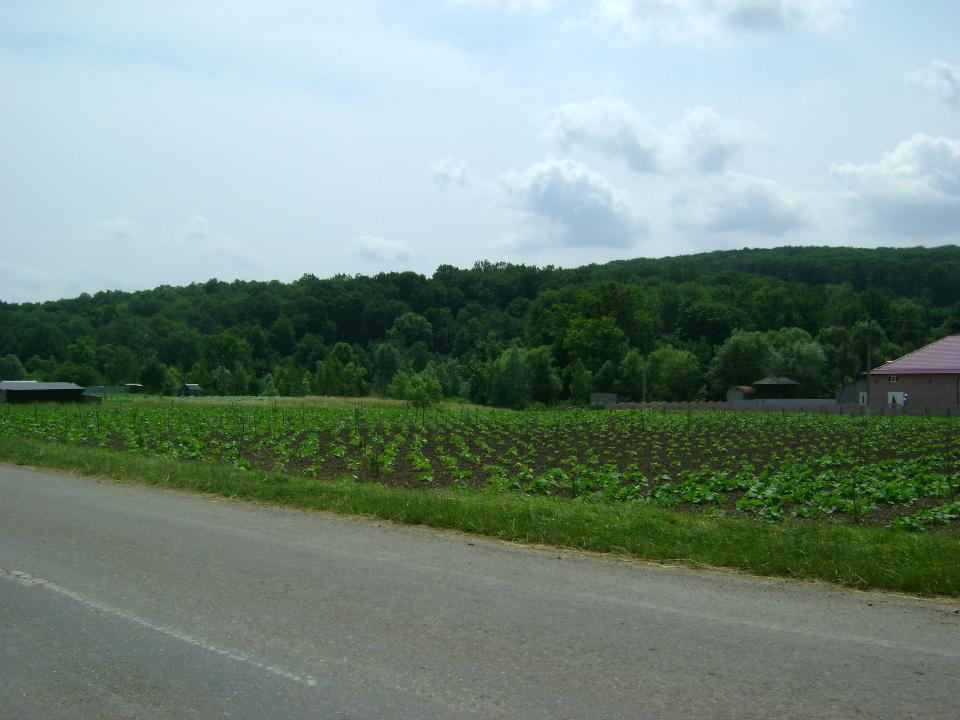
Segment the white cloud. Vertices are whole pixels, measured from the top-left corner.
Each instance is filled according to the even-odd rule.
[[[548,159],[532,166],[522,173],[511,171],[501,176],[497,183],[514,207],[546,222],[546,226],[539,240],[568,247],[604,247],[631,248],[638,239],[648,234],[648,224],[645,216],[637,207],[629,194],[612,186],[604,177],[583,164],[568,160]]]
[[[207,218],[201,215],[195,215],[169,239],[170,245],[178,252],[183,254],[185,262],[203,260],[205,267],[211,262],[217,263],[210,269],[226,272],[239,268],[250,269],[258,267],[258,258],[247,246],[231,236],[212,229]]]
[[[757,133],[749,126],[738,121],[721,117],[710,107],[699,107],[687,111],[682,119],[668,128],[666,134],[668,141],[665,145],[674,148],[682,163],[691,164],[704,173],[712,173],[724,170],[732,158],[742,151],[757,137]]]
[[[450,0],[451,4],[458,5],[466,5],[479,7],[487,9],[501,10],[510,13],[526,11],[536,11],[545,10],[551,7],[555,3],[550,0]]]
[[[349,244],[353,253],[371,260],[395,262],[408,259],[412,253],[411,247],[406,242],[386,239],[369,235],[364,235],[351,239]]]
[[[934,138],[918,132],[910,140],[902,142],[894,151],[885,154],[879,163],[858,165],[848,164],[832,166],[833,176],[848,190],[848,199],[869,225],[876,229],[898,235],[920,237],[941,236],[960,232],[960,139]]]
[[[799,195],[781,186],[773,180],[728,172],[696,183],[673,196],[674,225],[680,229],[716,233],[733,233],[737,232],[779,237],[791,231],[812,225],[812,211],[808,203]]]
[[[831,33],[841,27],[854,0],[594,0],[584,3],[573,3],[562,0],[450,0],[453,5],[467,5],[512,13],[528,11],[546,11],[559,6],[572,6],[571,23],[587,22],[618,27],[630,40],[641,42],[657,35],[667,42],[684,43],[726,42],[738,36],[790,32]]]
[[[51,281],[51,275],[41,270],[20,264],[0,260],[0,302],[24,302],[35,301],[40,292],[48,287]]]
[[[140,226],[134,221],[121,215],[113,218],[103,218],[93,223],[86,239],[83,260],[89,267],[84,272],[88,274],[97,268],[111,265],[115,268],[119,257],[128,258],[137,254],[144,244]]]
[[[450,156],[427,167],[436,182],[443,185],[454,185],[465,189],[469,189],[477,186],[477,182],[465,161],[457,162]]]
[[[567,103],[556,110],[544,136],[566,149],[578,145],[623,159],[631,169],[640,173],[693,168],[706,173],[722,171],[736,155],[759,136],[750,126],[735,120],[722,117],[709,107],[700,107],[687,111],[681,120],[660,132],[626,103],[602,98],[592,100]]]
[[[128,240],[137,236],[140,231],[139,225],[135,222],[127,218],[120,216],[110,219],[102,219],[95,224],[95,230],[96,234],[112,239],[123,240]]]
[[[738,35],[792,31],[831,32],[842,24],[852,0],[595,0],[594,17],[604,22],[619,25],[627,36],[634,41],[642,41],[653,35],[658,35],[668,42],[722,42]]]
[[[960,105],[960,69],[942,61],[934,61],[926,68],[907,74],[907,81],[924,90],[933,94],[949,105],[956,106]]]
[[[661,139],[659,134],[644,117],[637,113],[627,103],[599,98],[588,101],[581,101],[565,104],[556,110],[551,124],[545,136],[565,148],[580,145],[626,161],[630,168],[638,172],[653,172],[658,170],[657,155],[660,151]]]

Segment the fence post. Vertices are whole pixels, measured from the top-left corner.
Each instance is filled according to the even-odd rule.
[[[947,444],[947,451],[946,455],[947,459],[946,477],[952,503],[955,502],[955,493],[952,474],[952,454],[951,456],[952,449],[949,442]]]

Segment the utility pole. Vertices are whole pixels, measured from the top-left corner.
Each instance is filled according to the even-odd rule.
[[[867,394],[866,392],[867,399],[866,414],[870,416],[871,385],[872,375],[870,374],[872,370],[872,334],[868,329],[867,338]]]

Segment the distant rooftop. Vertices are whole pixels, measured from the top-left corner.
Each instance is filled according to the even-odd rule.
[[[84,389],[79,386],[72,383],[62,382],[40,382],[34,381],[23,380],[19,381],[0,381],[0,390],[79,390]]]
[[[953,334],[872,370],[870,374],[878,375],[941,374],[960,374],[960,334]]]

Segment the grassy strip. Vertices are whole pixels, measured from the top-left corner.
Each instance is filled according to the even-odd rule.
[[[614,553],[652,560],[735,568],[762,575],[824,580],[860,588],[876,588],[928,595],[960,595],[960,537],[954,534],[909,533],[872,527],[794,522],[773,525],[749,519],[706,519],[648,507],[580,503],[559,499],[503,494],[406,490],[349,482],[335,482],[119,453],[107,450],[79,448],[25,439],[0,438],[0,460],[19,464],[65,470],[79,474],[136,481],[294,507],[377,517],[400,523],[429,525],[521,542]]]

